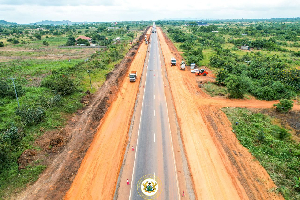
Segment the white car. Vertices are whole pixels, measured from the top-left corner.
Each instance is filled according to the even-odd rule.
[[[192,68],[191,73],[194,73],[199,72],[199,69],[193,69]]]

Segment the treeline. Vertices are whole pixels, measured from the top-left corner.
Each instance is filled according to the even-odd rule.
[[[216,54],[210,58],[210,65],[215,68],[219,68],[217,75],[217,83],[224,85],[227,87],[231,97],[236,98],[242,98],[247,92],[258,98],[263,100],[290,99],[300,92],[300,71],[294,68],[290,68],[287,64],[287,60],[284,60],[275,55],[273,56],[266,56],[259,52],[255,53],[248,53],[243,56],[239,56],[225,49],[219,49]]]

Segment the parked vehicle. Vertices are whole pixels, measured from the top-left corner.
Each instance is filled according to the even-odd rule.
[[[181,63],[180,70],[185,70],[185,62],[183,60]]]
[[[191,73],[195,73],[199,72],[199,69],[191,69]]]
[[[137,77],[137,71],[131,71],[131,73],[129,75],[130,82],[135,82]]]
[[[172,65],[176,66],[176,60],[173,56],[173,58],[171,58],[171,66],[174,66]]]
[[[195,65],[196,67],[195,63],[191,63],[191,70],[195,69]]]
[[[204,69],[200,69],[198,73],[197,71],[195,74],[197,76],[201,76],[201,75],[205,76],[209,73]]]

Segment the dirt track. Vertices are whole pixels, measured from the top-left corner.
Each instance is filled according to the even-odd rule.
[[[238,141],[231,129],[231,124],[224,113],[220,111],[220,108],[229,106],[240,107],[249,107],[270,108],[275,102],[264,102],[253,100],[231,100],[219,98],[211,98],[198,87],[195,76],[188,71],[180,71],[178,67],[170,67],[170,61],[171,57],[175,56],[179,64],[182,58],[172,43],[164,37],[160,29],[158,32],[165,60],[168,76],[175,105],[181,131],[181,136],[185,147],[185,151],[191,173],[193,178],[194,188],[197,199],[284,199],[271,190],[276,187],[271,179],[265,170]],[[201,77],[197,77],[197,81],[201,80]],[[300,109],[297,105],[295,109]]]

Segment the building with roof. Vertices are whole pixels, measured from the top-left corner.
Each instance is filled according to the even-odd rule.
[[[80,37],[76,38],[76,41],[80,39],[88,40],[90,44],[92,42],[92,38],[84,36],[78,36]]]

